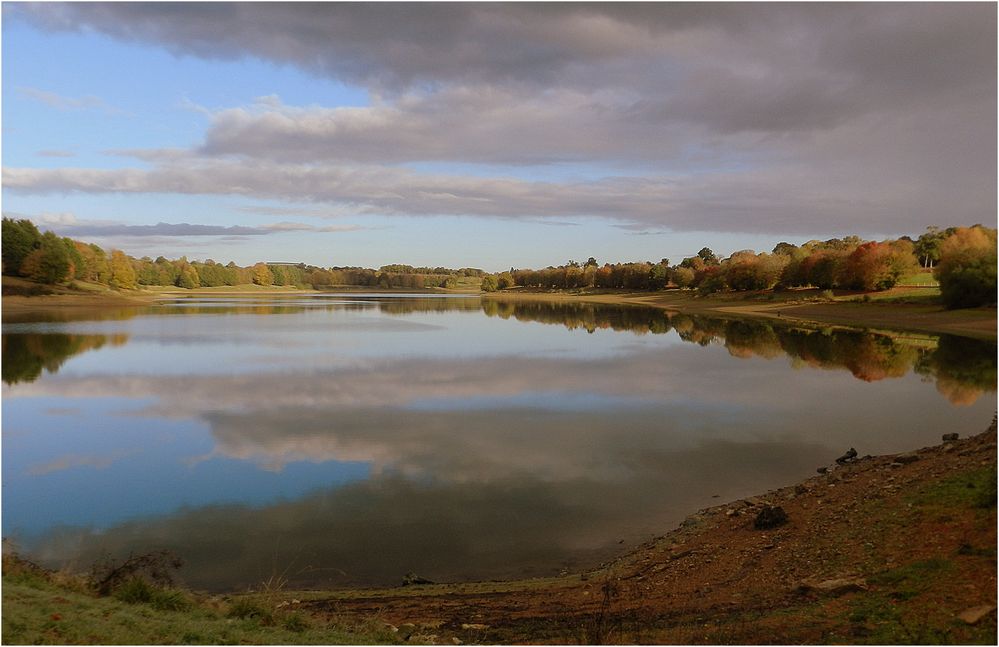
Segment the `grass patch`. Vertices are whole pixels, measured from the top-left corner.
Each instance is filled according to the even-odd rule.
[[[933,558],[919,561],[880,573],[871,578],[872,583],[894,587],[911,586],[923,587],[936,576],[952,568],[952,563],[948,560],[941,558]]]
[[[909,501],[915,505],[932,508],[951,509],[958,508],[983,510],[997,507],[997,471],[994,465],[956,475],[934,483],[918,491]]]
[[[129,580],[117,588],[114,593],[114,597],[123,602],[131,604],[148,604],[156,609],[164,611],[182,611],[191,608],[192,602],[182,590],[161,588],[150,584],[141,578],[136,577]]]
[[[86,586],[84,578],[49,572],[23,560],[5,556],[3,561],[2,602],[2,643],[7,644],[254,644],[274,645],[295,644],[391,644],[399,641],[383,624],[373,621],[360,625],[327,622],[297,611],[270,611],[252,600],[237,597],[226,614],[217,609],[218,601],[177,590],[157,587],[138,577],[126,580],[109,596],[99,596]]]
[[[940,284],[933,275],[932,271],[920,271],[901,278],[898,283],[899,287],[914,286],[937,286]]]

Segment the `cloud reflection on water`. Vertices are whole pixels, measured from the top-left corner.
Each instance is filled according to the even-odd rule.
[[[447,322],[427,328],[427,344],[400,358],[357,357],[327,369],[299,366],[291,355],[270,371],[211,370],[191,375],[60,373],[8,383],[3,392],[8,406],[26,398],[47,398],[65,405],[85,399],[120,398],[148,403],[123,413],[163,423],[197,421],[209,429],[209,451],[193,446],[184,459],[190,467],[214,468],[217,460],[256,464],[274,475],[294,464],[336,465],[349,462],[371,466],[367,480],[331,487],[317,481],[311,493],[286,500],[221,505],[207,489],[183,511],[97,530],[56,529],[33,548],[40,557],[86,565],[104,550],[120,555],[153,547],[171,547],[186,558],[188,583],[202,588],[232,588],[255,584],[291,564],[293,580],[300,585],[393,584],[410,569],[437,580],[551,574],[561,566],[595,562],[619,550],[618,538],[634,542],[666,530],[686,514],[705,505],[800,480],[853,445],[863,454],[899,451],[937,441],[942,430],[978,432],[993,409],[977,395],[995,388],[995,345],[954,338],[903,340],[857,332],[822,332],[742,322],[674,316],[652,309],[529,306],[486,310],[487,315],[594,330],[611,329],[650,334],[664,343],[618,344],[612,354],[517,354],[514,345],[482,338],[482,352],[470,357],[439,356],[433,347],[448,338]],[[423,311],[398,300],[382,314],[396,318]],[[957,402],[977,404],[955,410],[919,378],[935,378],[937,390]],[[559,336],[557,342],[570,349],[587,347],[587,338]],[[63,349],[101,348],[96,342],[62,344]],[[434,302],[432,312],[449,317],[447,304]],[[85,465],[101,466],[101,457],[89,455]]]

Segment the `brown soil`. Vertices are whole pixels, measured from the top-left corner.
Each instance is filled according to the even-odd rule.
[[[388,590],[301,594],[301,610],[346,621],[375,617],[394,626],[413,641],[437,643],[666,643],[756,644],[763,643],[996,643],[996,432],[994,424],[984,434],[901,455],[861,458],[847,465],[830,464],[828,471],[799,484],[697,512],[675,529],[595,571],[548,580],[417,586]],[[768,531],[754,528],[756,516],[766,505],[781,506],[789,521]],[[803,585],[845,579],[844,590],[825,594]],[[961,613],[984,604],[989,610],[973,624],[959,618]]]

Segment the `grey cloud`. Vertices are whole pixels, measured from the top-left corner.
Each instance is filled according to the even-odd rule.
[[[267,230],[250,227],[238,226],[220,226],[180,223],[174,224],[161,222],[154,225],[92,224],[79,221],[75,224],[58,226],[62,233],[78,236],[208,236],[235,235],[243,236],[252,235],[263,235],[269,233]]]
[[[506,4],[172,3],[11,3],[4,6],[5,19],[24,18],[45,29],[98,31],[116,38],[162,45],[179,54],[228,59],[255,56],[369,87],[373,105],[360,108],[290,107],[266,96],[254,106],[216,111],[198,151],[119,151],[153,163],[152,170],[6,169],[3,186],[26,192],[151,192],[234,195],[326,204],[338,214],[463,215],[525,219],[593,216],[612,219],[642,231],[679,230],[748,232],[816,236],[855,233],[868,236],[916,234],[932,223],[971,224],[993,218],[996,206],[996,6],[983,3],[726,4],[722,3]],[[588,162],[633,176],[559,183],[421,174],[390,166],[425,161],[526,165]]]
[[[885,151],[871,160],[871,165],[845,163],[842,156],[805,164],[788,163],[763,169],[666,177],[612,177],[572,183],[561,183],[420,173],[397,167],[360,166],[355,167],[203,160],[188,165],[170,164],[147,170],[42,169],[4,168],[4,189],[27,193],[170,193],[243,196],[329,204],[356,214],[415,215],[453,215],[529,219],[541,217],[600,217],[657,229],[822,235],[917,233],[946,214],[948,223],[971,224],[985,220],[995,207],[995,159],[975,156],[982,166],[969,177],[936,156],[929,165],[923,158],[882,159],[900,146],[891,140],[897,126],[890,124],[866,134],[869,141],[886,143]],[[960,149],[949,137],[937,150]],[[930,153],[929,141],[915,148]],[[994,171],[989,179],[981,177],[989,167]],[[843,146],[830,136],[830,147]]]
[[[887,4],[559,3],[334,4],[330,3],[200,3],[188,5],[161,3],[23,3],[3,8],[8,17],[23,17],[44,28],[62,30],[92,29],[125,40],[158,43],[179,54],[228,59],[252,56],[300,66],[315,73],[380,88],[406,88],[442,84],[520,84],[639,92],[645,98],[677,96],[680,113],[724,129],[786,127],[836,122],[833,110],[862,111],[970,86],[995,87],[995,7],[985,4]],[[718,107],[719,103],[737,108],[700,114],[696,108]],[[716,71],[727,70],[729,84]]]
[[[122,111],[110,105],[98,97],[90,95],[77,98],[67,97],[52,92],[30,87],[21,87],[17,89],[21,95],[59,110],[65,111],[88,110],[97,110],[112,114],[118,114]]]
[[[74,236],[120,237],[159,237],[218,236],[234,240],[247,236],[256,236],[295,231],[332,232],[346,232],[366,229],[356,225],[339,225],[319,227],[305,223],[283,222],[264,225],[258,227],[206,225],[183,223],[167,223],[161,222],[154,225],[134,225],[106,222],[93,222],[79,221],[74,218],[59,220],[42,217],[43,225],[50,229],[58,229],[60,234]]]
[[[631,102],[610,96],[592,96],[575,91],[554,89],[538,94],[486,86],[461,86],[426,94],[418,93],[368,107],[299,108],[272,103],[215,112],[199,153],[212,156],[237,155],[288,162],[343,161],[366,163],[391,163],[421,161],[455,161],[500,164],[549,164],[554,162],[668,160],[678,164],[691,137],[668,123],[652,124],[654,136],[650,136],[650,124],[633,118]]]

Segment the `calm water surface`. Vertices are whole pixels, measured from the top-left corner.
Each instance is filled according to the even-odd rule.
[[[985,429],[995,410],[996,344],[953,337],[891,336],[675,315],[644,308],[566,304],[481,302],[479,298],[380,295],[179,299],[148,307],[62,313],[58,320],[7,319],[3,326],[3,534],[24,552],[48,564],[87,569],[97,558],[168,548],[182,556],[184,583],[202,589],[240,589],[282,574],[295,586],[394,585],[409,570],[438,581],[547,575],[599,562],[668,529],[698,508],[799,481],[853,446],[862,454],[903,451],[938,442],[942,432],[975,433]]]

